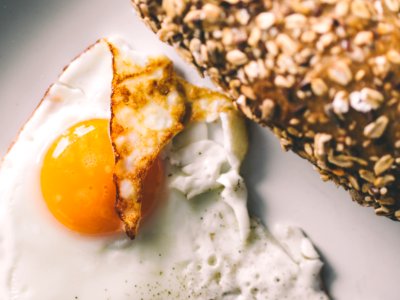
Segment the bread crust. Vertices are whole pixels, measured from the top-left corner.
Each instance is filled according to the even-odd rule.
[[[372,206],[377,214],[400,221],[400,91],[400,0],[394,0],[287,0],[279,1],[223,0],[133,0],[133,5],[143,19],[162,40],[174,46],[185,59],[197,67],[200,73],[208,76],[234,99],[238,107],[251,119],[270,128],[279,138],[284,149],[293,151],[316,166],[323,180],[331,180],[349,191],[355,201],[364,206]]]

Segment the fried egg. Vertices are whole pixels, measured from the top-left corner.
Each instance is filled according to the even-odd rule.
[[[246,206],[247,198],[246,185],[239,171],[248,146],[244,121],[223,95],[195,87],[176,77],[168,87],[174,97],[152,98],[146,93],[145,105],[139,106],[136,98],[147,84],[157,82],[158,74],[153,74],[156,78],[131,81],[138,67],[147,68],[155,61],[164,61],[173,76],[172,65],[166,58],[150,58],[132,51],[125,43],[101,39],[72,62],[51,87],[3,160],[0,169],[0,299],[80,300],[91,299],[280,299],[328,299],[321,289],[319,274],[322,264],[309,239],[297,228],[282,226],[272,236],[261,223],[249,217]],[[130,240],[121,229],[128,224],[136,224],[135,218],[122,220],[113,207],[118,196],[124,198],[118,213],[135,212],[141,220],[150,210],[151,216],[141,225],[135,240]],[[118,69],[127,71],[130,83],[123,80]],[[122,86],[132,90],[124,94]],[[151,136],[155,137],[153,143],[146,139]],[[147,162],[138,167],[134,162]]]

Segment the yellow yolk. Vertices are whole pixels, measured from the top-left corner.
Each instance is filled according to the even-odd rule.
[[[41,188],[46,203],[50,211],[62,224],[75,231],[86,234],[105,234],[121,230],[121,222],[116,213],[114,207],[116,196],[116,188],[113,180],[114,154],[109,135],[109,120],[94,119],[79,123],[69,129],[52,144],[45,156],[41,174]]]

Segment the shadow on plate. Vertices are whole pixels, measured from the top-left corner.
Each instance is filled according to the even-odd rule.
[[[249,121],[247,122],[249,138],[249,149],[242,166],[241,172],[246,182],[248,190],[248,206],[250,215],[257,217],[265,224],[265,220],[266,202],[263,196],[256,191],[256,187],[268,178],[268,168],[270,155],[268,157],[268,143],[263,132],[265,129]]]

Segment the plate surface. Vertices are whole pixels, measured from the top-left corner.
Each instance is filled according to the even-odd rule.
[[[251,148],[243,169],[249,191],[250,210],[261,218],[269,226],[280,222],[298,225],[309,235],[325,260],[324,277],[327,287],[333,299],[394,300],[399,298],[397,281],[400,277],[400,224],[381,217],[376,217],[371,209],[360,207],[351,201],[348,194],[331,183],[323,183],[310,165],[293,154],[282,152],[278,142],[270,133],[256,125],[250,124]],[[137,50],[149,53],[163,53],[170,57],[178,68],[190,81],[209,86],[209,81],[200,79],[195,70],[184,63],[172,49],[160,43],[154,34],[140,22],[130,5],[129,0],[108,0],[65,1],[43,0],[30,1],[14,0],[1,0],[0,5],[0,156],[4,154],[23,123],[27,120],[48,87],[71,59],[99,38],[107,36],[119,36],[125,39]]]

